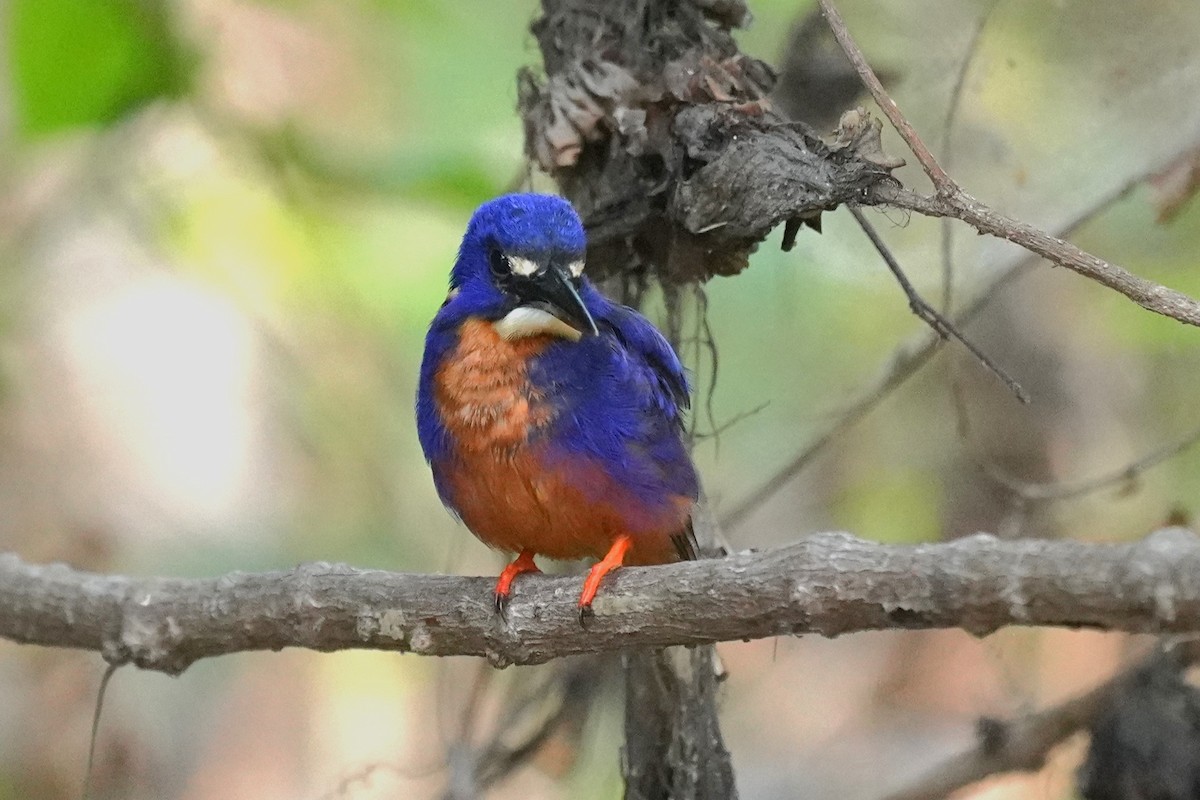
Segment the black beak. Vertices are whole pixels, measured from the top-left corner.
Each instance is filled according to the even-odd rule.
[[[593,318],[581,298],[569,273],[563,268],[552,264],[521,282],[518,292],[523,302],[542,304],[552,313],[585,335],[598,335],[598,329]]]

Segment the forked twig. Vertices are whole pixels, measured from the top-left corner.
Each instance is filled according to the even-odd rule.
[[[942,197],[925,197],[884,183],[869,191],[867,199],[935,216],[959,218],[974,224],[984,212],[987,225],[976,229],[1011,240],[1035,254],[1087,274],[1089,270],[1110,271],[1109,281],[1123,282],[1117,289],[1150,310],[1193,324],[1200,324],[1200,306],[1189,297],[1141,279],[1100,260],[1059,239],[1025,225],[1019,230],[1006,229],[996,221],[1014,223],[990,211],[958,189],[955,202],[969,201],[971,208],[965,211]],[[750,514],[786,486],[820,454],[826,446],[863,417],[925,364],[944,340],[939,335],[927,335],[898,347],[881,376],[775,474],[721,517],[721,526],[728,531],[746,520]],[[821,8],[840,45],[883,110],[906,141],[936,186],[945,174],[878,81],[830,0],[820,0]],[[1193,141],[1143,173],[1136,176],[1059,230],[1059,235],[1065,237],[1125,196],[1128,192],[1196,146]],[[1040,260],[1034,256],[1020,261],[994,277],[979,293],[973,303],[953,320],[961,327],[992,301],[1001,289],[1030,273]],[[954,186],[947,176],[942,185]]]
[[[896,348],[879,378],[847,406],[841,410],[836,418],[822,429],[785,465],[731,509],[720,516],[720,527],[728,532],[743,523],[752,513],[785,487],[820,455],[828,445],[852,427],[924,366],[946,340],[935,332],[930,331],[913,338]],[[981,291],[972,304],[956,317],[956,324],[962,326],[979,314],[1006,287],[1033,271],[1037,261],[1026,259],[997,274]]]
[[[935,217],[952,217],[967,223],[981,232],[1010,241],[1038,255],[1117,291],[1146,309],[1200,328],[1200,302],[1185,294],[1137,276],[1117,265],[1107,262],[1033,226],[999,214],[960,188],[943,170],[879,81],[830,0],[819,0],[824,15],[840,45],[880,107],[917,158],[937,190],[933,196],[925,196],[900,188],[894,182],[880,182],[864,192],[863,202],[891,205]]]
[[[971,341],[965,338],[951,322],[922,298],[911,283],[894,257],[873,226],[867,219],[859,207],[850,204],[849,209],[886,264],[901,286],[909,301],[910,308],[916,316],[925,322],[942,338],[953,338],[960,342],[979,362],[999,378],[1021,403],[1028,403],[1030,399],[1018,382],[1014,379]]]
[[[818,433],[782,468],[720,518],[722,528],[730,530],[745,521],[750,514],[786,486],[820,454],[826,446],[864,417],[925,364],[936,352],[944,340],[936,334],[923,334],[903,344],[895,350],[882,374],[828,425]],[[1031,273],[1041,260],[1029,255],[999,272],[982,288],[968,307],[954,317],[955,326],[963,327],[993,301],[1003,289]],[[1134,177],[1066,224],[1058,231],[1062,235],[1068,235],[1113,206],[1163,167],[1159,164]],[[1193,147],[1193,142],[1167,158],[1166,163],[1173,161],[1184,151]]]
[[[885,89],[861,50],[851,36],[840,14],[830,0],[819,0],[822,13],[839,44],[857,71],[863,83],[916,158],[939,193],[951,193],[957,190],[957,185],[942,168]]]
[[[979,231],[1012,242],[1037,255],[1115,290],[1145,309],[1194,326],[1200,326],[1200,303],[1187,295],[1136,275],[1117,265],[1103,260],[1033,226],[999,214],[961,190],[953,197],[921,195],[895,186],[879,184],[867,191],[868,200],[916,212],[933,217],[949,217],[964,221]]]

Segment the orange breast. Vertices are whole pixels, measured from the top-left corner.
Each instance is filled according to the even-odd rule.
[[[435,397],[443,422],[461,451],[478,452],[506,451],[526,441],[531,430],[547,425],[551,418],[552,409],[529,383],[527,372],[528,360],[541,352],[554,340],[549,336],[526,337],[511,341],[501,338],[489,322],[482,320],[468,320],[462,327],[458,344],[435,376]]]
[[[545,444],[530,440],[554,418],[554,407],[528,382],[528,360],[555,341],[550,337],[530,337],[509,341],[501,338],[487,321],[473,320],[464,324],[457,347],[435,377],[435,401],[454,446],[453,456],[433,466],[452,495],[453,505],[473,533],[490,546],[515,552],[526,549],[554,558],[603,557],[616,537],[627,532],[635,538],[627,563],[661,563],[675,559],[670,537],[686,524],[692,500],[682,497],[667,507],[643,514],[637,501],[599,466],[584,459],[550,470],[542,457]]]

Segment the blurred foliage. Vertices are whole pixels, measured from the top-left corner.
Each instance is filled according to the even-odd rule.
[[[181,96],[189,85],[189,64],[177,37],[171,32],[168,4],[126,0],[14,0],[10,5],[10,49],[17,116],[22,132],[29,136],[42,136],[78,126],[110,124],[152,100]]]

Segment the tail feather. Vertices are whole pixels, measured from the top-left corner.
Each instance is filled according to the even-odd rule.
[[[679,556],[680,560],[698,560],[698,546],[691,517],[690,517],[681,531],[671,536],[671,540]]]

